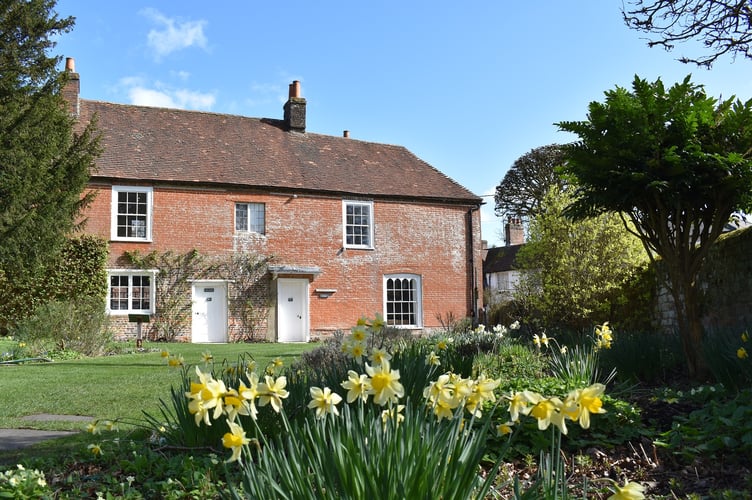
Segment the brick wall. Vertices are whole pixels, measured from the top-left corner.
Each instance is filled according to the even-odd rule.
[[[146,254],[152,250],[183,252],[195,249],[204,254],[219,254],[235,251],[244,251],[274,257],[273,263],[300,266],[318,266],[322,271],[310,284],[310,324],[313,334],[351,328],[360,316],[383,312],[383,275],[391,273],[413,273],[422,276],[423,308],[423,324],[425,329],[440,327],[437,317],[451,313],[456,317],[470,316],[479,305],[482,294],[480,217],[477,210],[471,211],[469,206],[440,205],[374,200],[374,250],[344,249],[342,231],[342,198],[253,193],[227,190],[193,190],[154,186],[153,195],[153,242],[147,243],[110,241],[110,267],[123,267],[122,252],[136,250]],[[234,208],[236,202],[258,202],[266,204],[266,234],[234,234]],[[87,231],[110,239],[111,185],[92,186],[99,193],[87,214]],[[316,288],[337,290],[330,297],[322,298],[314,292]]]

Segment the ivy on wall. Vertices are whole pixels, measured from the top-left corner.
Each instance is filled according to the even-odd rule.
[[[156,311],[152,319],[150,335],[157,339],[171,341],[182,335],[187,335],[190,330],[192,306],[191,299],[191,281],[203,279],[222,279],[228,282],[228,306],[232,320],[231,331],[233,339],[248,341],[261,339],[269,308],[268,284],[264,279],[270,258],[247,253],[218,256],[205,256],[194,250],[182,254],[171,251],[161,252],[154,251],[143,255],[136,251],[123,254],[133,266],[142,269],[157,270],[156,287]]]

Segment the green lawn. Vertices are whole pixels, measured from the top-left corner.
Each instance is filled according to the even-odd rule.
[[[48,414],[83,415],[101,419],[123,419],[125,423],[143,419],[143,410],[158,416],[160,398],[169,400],[171,387],[180,384],[181,369],[167,366],[167,361],[158,350],[167,349],[171,354],[182,355],[186,364],[204,366],[201,353],[208,350],[219,364],[225,359],[234,363],[242,353],[250,354],[262,369],[272,358],[281,357],[287,366],[303,352],[312,349],[317,344],[277,344],[269,343],[247,344],[228,344],[146,343],[144,346],[147,352],[46,363],[28,363],[20,365],[0,365],[0,392],[2,399],[0,406],[0,428],[33,428],[53,430],[80,430],[85,426],[80,422],[58,421],[48,422],[21,420],[24,416],[44,413]],[[10,349],[11,341],[0,341],[0,352]]]

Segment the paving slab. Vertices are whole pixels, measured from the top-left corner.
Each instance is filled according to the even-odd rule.
[[[29,429],[8,429],[0,428],[0,451],[19,449],[27,447],[42,441],[68,436],[81,431],[61,431]],[[83,422],[89,422],[93,420],[92,416],[72,415],[38,414],[21,417],[25,421],[47,422],[54,421]]]
[[[14,450],[24,448],[43,441],[67,436],[78,433],[75,431],[56,431],[29,429],[4,429],[0,428],[0,451]]]

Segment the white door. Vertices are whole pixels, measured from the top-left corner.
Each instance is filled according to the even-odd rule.
[[[308,338],[308,283],[308,279],[295,279],[279,278],[278,285],[277,303],[278,307],[278,342],[306,342]]]
[[[192,343],[222,343],[227,342],[227,287],[225,282],[195,282],[193,286],[192,317]]]

